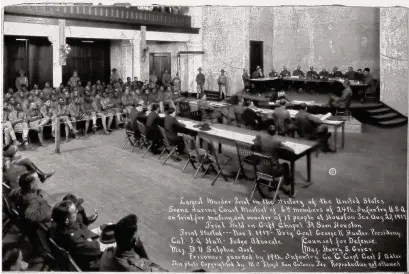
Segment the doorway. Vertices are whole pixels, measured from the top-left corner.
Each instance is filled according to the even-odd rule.
[[[63,82],[67,83],[72,75],[73,71],[76,69],[83,85],[89,80],[93,85],[98,79],[109,84],[110,74],[110,40],[96,39],[81,39],[67,38],[67,44],[71,46],[71,51],[67,58],[65,67],[63,65]]]
[[[155,73],[159,80],[161,80],[163,72],[167,69],[170,74],[171,74],[171,53],[150,53],[149,65],[150,71],[150,75],[154,69]]]
[[[3,61],[4,71],[4,90],[11,88],[16,89],[15,85],[15,81],[18,74],[19,70],[23,70],[28,80],[28,90],[32,89],[33,85],[37,84],[40,88],[44,87],[44,83],[48,80],[52,86],[53,74],[53,56],[52,47],[47,37],[32,37],[10,36],[4,36],[4,57]]]
[[[257,66],[261,66],[263,69],[264,71],[263,64],[263,41],[250,41],[250,55],[249,53],[250,59],[250,69],[249,73],[250,75],[256,70]]]

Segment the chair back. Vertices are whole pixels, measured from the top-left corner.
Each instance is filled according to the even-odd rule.
[[[268,177],[274,178],[275,176],[274,172],[279,165],[279,164],[278,160],[273,158],[273,157],[265,155],[258,153],[254,153],[253,155],[257,160],[259,164],[256,167],[256,173],[259,178],[270,178]]]
[[[210,160],[216,164],[219,169],[221,169],[221,168],[217,153],[214,145],[213,142],[203,139],[203,145],[206,149],[207,154]]]
[[[167,148],[170,148],[171,146],[168,140],[165,129],[163,127],[159,126],[158,126],[160,133],[161,133],[164,144]]]
[[[146,136],[146,128],[144,124],[139,121],[135,121],[137,122],[137,126],[139,131],[141,134],[141,135]]]
[[[199,106],[199,111],[202,115],[202,119],[212,119],[212,115],[214,112],[215,111],[211,108],[202,106]]]
[[[183,117],[188,117],[190,115],[191,111],[190,103],[186,101],[179,101],[179,115]]]
[[[242,166],[242,162],[245,157],[253,155],[253,150],[252,152],[251,147],[252,145],[245,143],[236,141],[236,146],[237,154],[239,162],[239,165]]]
[[[78,265],[75,262],[69,253],[63,248],[57,245],[53,239],[49,238],[50,248],[51,246],[51,251],[55,258],[57,262],[58,270],[63,271],[78,272],[82,272]]]
[[[189,135],[185,134],[180,134],[183,136],[183,140],[185,145],[185,148],[189,154],[196,154],[199,158],[200,154],[198,148],[196,144],[196,142],[195,138]]]

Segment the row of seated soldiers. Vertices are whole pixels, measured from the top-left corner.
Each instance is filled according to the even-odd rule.
[[[140,104],[149,107],[154,103],[158,104],[162,113],[166,104],[174,107],[173,96],[169,86],[165,87],[159,84],[156,88],[147,88],[143,85],[139,87],[125,84],[118,88],[109,84],[105,89],[98,83],[93,86],[86,85],[83,90],[76,86],[72,87],[60,87],[57,89],[51,89],[48,93],[44,90],[34,89],[31,91],[26,91],[24,84],[19,92],[8,92],[5,94],[3,107],[4,112],[3,119],[3,125],[5,137],[5,143],[16,142],[15,132],[22,133],[23,145],[27,145],[28,130],[33,130],[38,132],[40,143],[43,147],[43,128],[51,123],[52,135],[55,131],[56,118],[59,117],[61,122],[65,124],[66,141],[69,141],[70,132],[75,136],[77,136],[77,121],[85,121],[85,135],[86,137],[92,120],[92,130],[96,132],[96,122],[97,118],[101,118],[102,124],[105,134],[110,134],[113,118],[116,117],[116,122],[118,126],[122,126],[124,121],[123,116],[129,115],[133,105]]]
[[[108,248],[102,253],[100,243],[100,236],[91,231],[88,226],[95,222],[98,217],[96,211],[91,215],[87,215],[82,205],[84,200],[68,193],[60,202],[51,207],[40,186],[55,173],[44,173],[29,159],[17,154],[18,148],[12,144],[3,147],[3,184],[8,185],[8,192],[4,193],[13,208],[17,209],[23,227],[19,227],[28,237],[34,248],[31,255],[23,253],[25,246],[12,246],[8,249],[3,246],[3,271],[23,271],[27,270],[36,271],[50,270],[53,264],[63,263],[61,262],[50,263],[45,256],[44,242],[40,243],[38,234],[43,239],[51,238],[59,246],[66,249],[82,271],[139,271],[154,271],[161,272],[167,271],[150,260],[138,235],[138,218],[134,213],[123,218],[113,225],[106,225],[102,231],[106,241],[116,242],[116,247]]]

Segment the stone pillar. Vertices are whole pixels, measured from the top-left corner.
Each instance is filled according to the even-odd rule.
[[[53,59],[53,77],[52,82],[54,87],[58,87],[59,85],[62,81],[62,67],[60,64],[60,48],[61,44],[59,39],[59,35],[60,34],[56,33],[51,36],[48,36],[48,39],[52,45]]]
[[[133,81],[133,77],[138,77],[139,81],[141,78],[141,36],[139,32],[138,35],[133,38],[130,42],[131,43],[133,48],[132,51],[133,54],[132,59],[132,79]]]
[[[141,56],[140,69],[140,81],[144,81],[149,79],[149,51],[147,47],[146,36],[146,26],[141,26],[140,39],[140,52]]]

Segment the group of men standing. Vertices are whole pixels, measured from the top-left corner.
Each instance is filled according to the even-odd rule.
[[[217,84],[219,88],[219,98],[221,99],[225,99],[227,95],[227,92],[226,88],[228,79],[223,68],[220,75],[217,80]],[[197,94],[197,99],[199,99],[203,97],[204,93],[204,86],[206,81],[205,76],[202,72],[202,68],[200,66],[198,69],[199,72],[196,77],[197,89],[196,88]]]

